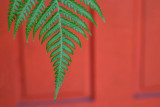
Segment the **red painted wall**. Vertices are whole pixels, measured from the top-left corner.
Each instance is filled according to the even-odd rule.
[[[25,31],[24,33],[25,26],[21,27],[15,40],[12,39],[13,29],[9,34],[7,28],[7,12],[9,1],[0,0],[0,75],[0,107],[21,107],[25,106],[32,107],[106,107],[160,107],[160,59],[159,55],[160,51],[160,47],[159,43],[160,37],[160,6],[160,0],[100,0],[98,1],[102,9],[104,16],[107,19],[105,24],[95,12],[94,17],[99,27],[98,28],[88,22],[90,28],[93,34],[91,38],[88,34],[89,40],[85,40],[85,38],[81,37],[80,38],[82,42],[82,50],[76,45],[77,49],[72,57],[72,62],[66,75],[66,79],[61,88],[57,101],[53,101],[54,91],[54,72],[52,72],[52,64],[50,64],[49,54],[46,54],[45,45],[40,46],[37,35],[34,43],[30,36],[29,43],[25,43]]]

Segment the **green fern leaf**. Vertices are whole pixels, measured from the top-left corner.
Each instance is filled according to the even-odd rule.
[[[43,34],[49,29],[50,29],[51,26],[58,20],[59,16],[58,12],[57,12],[47,21],[49,22],[45,23],[41,30],[39,36],[39,40]]]
[[[51,0],[51,1],[46,9],[45,2],[47,0],[10,0],[10,4],[9,6],[10,8],[8,14],[8,27],[10,32],[11,25],[14,20],[15,20],[14,34],[14,39],[16,34],[16,33],[21,24],[27,19],[26,30],[26,41],[28,41],[29,35],[32,29],[33,29],[33,41],[35,37],[35,34],[41,26],[41,28],[39,36],[39,40],[41,40],[41,44],[43,44],[46,40],[46,47],[47,53],[50,52],[51,63],[53,63],[53,71],[55,71],[55,94],[54,99],[56,99],[58,94],[58,92],[61,86],[64,81],[65,75],[64,77],[66,71],[68,71],[68,67],[72,61],[71,57],[70,56],[74,54],[73,50],[77,50],[76,49],[75,43],[79,45],[81,49],[81,43],[79,39],[72,31],[73,30],[81,34],[86,38],[87,38],[85,31],[87,31],[91,36],[91,33],[88,28],[88,27],[85,22],[81,19],[80,19],[79,15],[88,19],[97,26],[97,25],[92,16],[90,12],[84,7],[78,3],[74,0]],[[99,6],[96,2],[96,0],[79,0],[94,10],[96,10],[103,20],[105,21]],[[67,7],[71,9],[71,10],[64,8]],[[74,9],[74,12],[70,11]],[[34,7],[33,9],[33,5],[35,5]],[[27,18],[25,17],[30,16]]]
[[[51,14],[57,7],[57,3],[56,0],[52,0],[50,4],[46,9],[38,20],[38,21],[34,27],[33,34],[33,39],[35,36],[36,31],[40,28],[38,27],[41,27],[43,23],[44,24],[47,20],[48,18]]]
[[[37,24],[37,18],[38,20],[41,14],[42,16],[42,12],[44,12],[45,5],[44,2],[45,1],[47,0],[38,0],[38,2],[34,9],[32,10],[30,15],[29,16],[26,27],[26,41],[28,41],[29,34],[31,30],[33,27],[33,25],[34,27],[36,22]]]

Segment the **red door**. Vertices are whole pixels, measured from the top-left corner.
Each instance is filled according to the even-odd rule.
[[[96,21],[99,26],[98,28],[89,23],[93,36],[86,40],[82,37],[80,37],[82,44],[82,51],[77,45],[77,49],[72,57],[72,62],[66,75],[65,81],[61,87],[57,101],[53,101],[54,91],[54,72],[52,72],[52,64],[50,64],[49,54],[46,54],[45,45],[41,46],[37,36],[34,43],[30,37],[29,43],[25,43],[25,39],[24,26],[20,28],[20,30],[15,40],[12,39],[13,31],[8,34],[7,25],[7,12],[9,1],[0,0],[0,75],[0,107],[78,107],[151,107],[160,107],[160,101],[160,46],[159,42],[160,38],[160,6],[160,0],[98,0],[106,19],[106,23],[104,23],[97,14],[94,14]]]

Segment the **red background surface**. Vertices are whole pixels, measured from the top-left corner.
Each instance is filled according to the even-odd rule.
[[[41,46],[37,35],[34,43],[31,36],[28,43],[25,42],[25,26],[21,27],[15,40],[12,39],[13,29],[9,34],[7,28],[7,12],[9,1],[7,0],[0,0],[0,75],[0,107],[83,107],[156,107],[160,107],[160,43],[159,45],[160,37],[160,0],[99,0],[98,2],[106,19],[106,23],[105,24],[95,12],[94,17],[99,27],[96,27],[88,21],[89,27],[93,34],[91,38],[88,34],[89,40],[85,40],[84,37],[80,37],[82,44],[82,50],[76,45],[77,49],[72,57],[72,62],[66,75],[63,85],[60,90],[57,101],[53,101],[54,93],[54,72],[52,72],[52,64],[50,64],[49,54],[46,54],[45,45]]]

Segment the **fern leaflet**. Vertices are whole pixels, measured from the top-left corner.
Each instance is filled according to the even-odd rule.
[[[26,40],[28,41],[29,34],[31,30],[33,27],[33,25],[34,27],[36,22],[37,24],[37,18],[38,20],[40,16],[38,16],[42,14],[42,12],[44,12],[45,5],[44,2],[46,0],[38,0],[38,2],[35,8],[32,10],[30,15],[29,16],[26,27]]]
[[[24,0],[22,4],[22,2],[20,3],[21,7],[19,9],[17,13],[18,14],[16,19],[15,22],[14,35],[14,39],[16,35],[16,32],[18,31],[18,27],[19,28],[21,23],[23,23],[23,20],[26,20],[25,16],[28,16],[28,13],[30,13],[30,9],[32,9],[32,4],[35,4],[35,1],[33,0]]]

